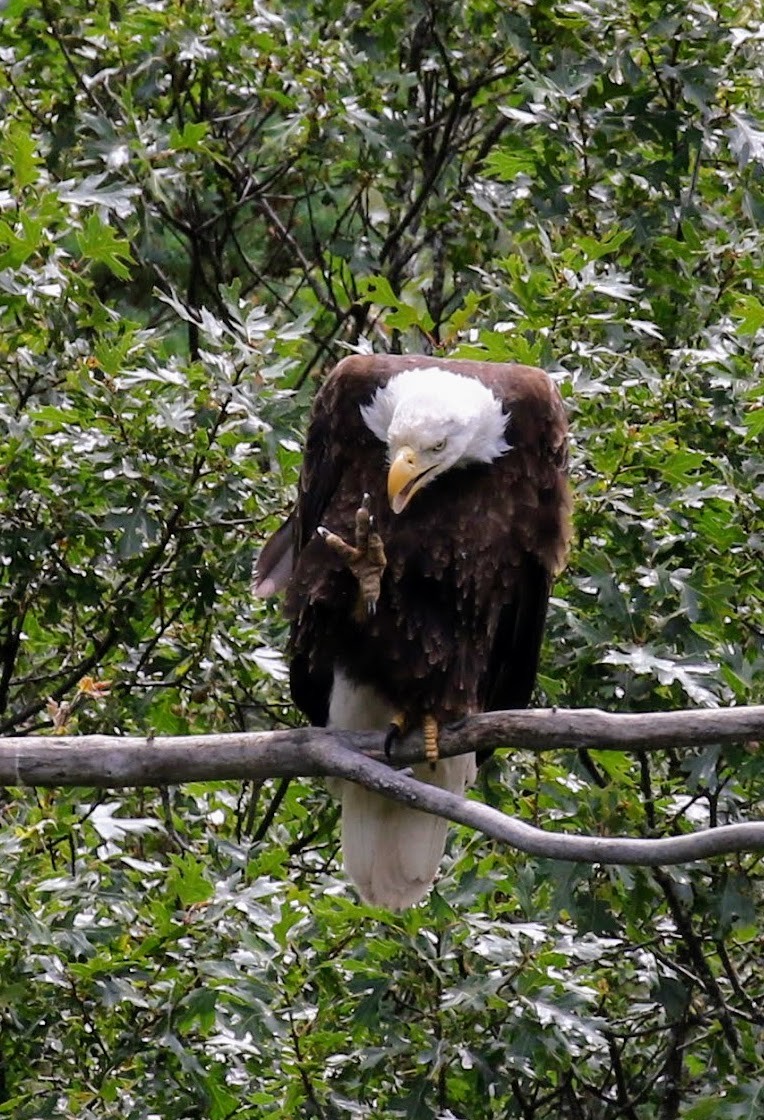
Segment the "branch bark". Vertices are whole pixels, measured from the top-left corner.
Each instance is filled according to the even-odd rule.
[[[659,866],[681,863],[737,851],[764,850],[764,822],[728,825],[682,836],[657,839],[610,838],[548,833],[473,800],[467,800],[420,781],[404,771],[395,771],[385,762],[380,733],[304,728],[284,731],[155,738],[104,736],[13,737],[0,740],[0,785],[127,787],[160,785],[191,781],[331,776],[354,781],[413,808],[449,818],[534,856],[570,861]],[[476,715],[441,731],[441,756],[511,747],[537,751],[580,748],[640,751],[748,741],[764,736],[764,706],[743,708],[691,710],[663,713],[613,714],[591,709],[505,712]],[[422,736],[412,735],[396,751],[396,765],[423,760]]]

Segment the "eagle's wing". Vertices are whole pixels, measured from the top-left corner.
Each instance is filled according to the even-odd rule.
[[[295,510],[293,509],[286,519],[264,544],[255,562],[252,584],[252,590],[255,596],[264,598],[277,594],[286,588],[292,573],[294,561],[294,532]]]
[[[530,703],[535,683],[551,584],[551,576],[535,557],[528,555],[524,559],[512,600],[503,606],[490,654],[481,707],[486,711],[499,711],[526,707]]]
[[[508,379],[497,366],[486,371],[483,378],[502,399],[509,416],[507,438],[516,460],[521,460],[525,483],[514,488],[513,531],[522,550],[519,566],[500,616],[490,655],[482,699],[484,710],[500,710],[524,707],[530,702],[534,686],[552,580],[565,565],[571,537],[571,497],[567,477],[567,421],[559,392],[551,379],[540,370],[514,370]]]

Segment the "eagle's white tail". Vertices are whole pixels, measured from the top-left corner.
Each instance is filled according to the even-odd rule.
[[[342,797],[342,838],[344,867],[362,897],[373,904],[396,910],[412,905],[425,896],[434,879],[444,851],[448,822],[442,818],[407,808],[352,783],[340,781],[330,783],[333,792]],[[394,712],[370,687],[353,684],[342,672],[336,672],[329,717],[329,726],[354,730],[385,730]],[[461,795],[474,778],[476,770],[474,753],[437,761],[434,770],[426,763],[413,767],[416,778]]]

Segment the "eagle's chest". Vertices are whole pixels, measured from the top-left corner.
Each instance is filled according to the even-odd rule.
[[[483,508],[479,494],[472,496],[468,492],[443,503],[412,510],[412,516],[392,521],[388,517],[382,527],[388,566],[386,574],[387,586],[414,603],[420,596],[443,600],[454,600],[464,606],[472,605],[479,610],[481,600],[490,597],[502,564],[502,550],[497,548],[497,528]]]

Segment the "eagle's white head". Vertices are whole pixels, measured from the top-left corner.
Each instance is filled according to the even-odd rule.
[[[506,414],[501,404],[488,387],[478,380],[436,366],[402,371],[377,390],[369,405],[361,407],[362,417],[368,428],[387,446],[390,465],[388,477],[388,494],[393,512],[400,513],[419,490],[452,467],[491,462],[509,449],[505,439]]]

